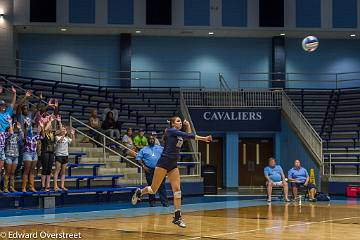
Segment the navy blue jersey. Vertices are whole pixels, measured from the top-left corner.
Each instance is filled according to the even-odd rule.
[[[178,158],[180,155],[180,151],[183,144],[184,139],[195,139],[195,134],[191,133],[187,133],[176,129],[177,128],[170,128],[166,130],[164,142],[165,142],[164,147],[164,149],[162,155],[163,156],[170,158]]]

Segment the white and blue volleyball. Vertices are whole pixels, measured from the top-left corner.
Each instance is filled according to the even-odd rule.
[[[317,49],[319,45],[319,41],[317,37],[313,36],[307,36],[307,37],[303,39],[302,44],[303,49],[308,52],[313,52]]]

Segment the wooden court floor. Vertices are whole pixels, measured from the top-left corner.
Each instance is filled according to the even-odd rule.
[[[169,214],[137,217],[118,217],[109,219],[85,220],[79,221],[71,220],[60,223],[40,224],[35,223],[31,225],[12,227],[0,227],[0,232],[7,231],[15,231],[23,233],[31,233],[43,231],[55,233],[72,233],[81,232],[81,239],[109,239],[113,240],[120,239],[167,239],[171,240],[180,239],[275,239],[303,240],[307,239],[324,240],[332,239],[343,240],[360,239],[360,205],[355,204],[351,205],[341,204],[335,205],[321,204],[317,203],[313,204],[307,203],[301,206],[293,203],[287,204],[271,205],[204,211],[189,212],[183,215],[188,226],[185,230],[170,223],[173,217]]]

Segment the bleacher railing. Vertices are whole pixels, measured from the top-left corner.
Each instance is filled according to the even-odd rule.
[[[128,150],[132,151],[131,149],[113,139],[106,135],[100,132],[83,122],[71,116],[70,119],[70,126],[75,129],[76,132],[84,137],[89,138],[93,142],[99,145],[103,148],[103,156],[106,160],[106,153],[110,152],[118,156],[123,160],[127,162],[137,168],[140,174],[140,184],[143,184],[143,169],[141,166],[130,159],[111,148],[107,146],[107,142],[110,142],[123,150]],[[180,171],[181,177],[197,177],[201,176],[201,162],[197,160],[201,158],[201,153],[196,151],[191,152],[181,152],[180,154],[182,159],[178,164]],[[80,124],[83,127],[98,134],[101,136],[102,142],[98,141],[92,137],[87,133],[74,126],[74,123]],[[182,170],[186,168],[186,171]],[[187,159],[191,159],[187,161]]]
[[[55,80],[61,82],[67,82],[74,83],[72,82],[91,84],[101,86],[110,86],[114,85],[117,86],[121,85],[121,82],[127,82],[131,81],[131,87],[180,87],[180,83],[182,86],[195,87],[202,87],[201,76],[201,71],[166,71],[144,70],[120,71],[97,69],[93,69],[45,62],[30,60],[16,59],[16,69],[17,75],[36,78],[49,79]]]
[[[186,108],[209,107],[222,107],[226,108],[243,107],[275,108],[281,108],[283,113],[287,118],[297,133],[308,148],[320,166],[322,163],[322,140],[315,130],[286,94],[283,90],[276,90],[272,91],[268,90],[231,91],[207,90],[182,89],[180,95],[184,103],[183,104]]]
[[[324,154],[324,161],[322,170],[324,175],[328,176],[331,180],[332,177],[360,177],[360,163],[359,159],[360,155],[360,152],[339,152],[335,153],[328,153]],[[349,160],[349,158],[357,158],[355,159]],[[356,172],[356,174],[353,173]]]
[[[317,72],[311,73],[301,72],[252,72],[250,73],[242,72],[238,74],[237,88],[241,89],[252,88],[271,88],[277,85],[284,85],[284,88],[307,88],[334,89],[347,88],[356,86],[360,86],[360,72],[352,72],[330,73],[321,73]]]
[[[76,132],[84,137],[86,137],[103,148],[103,154],[104,160],[106,159],[106,155],[107,151],[112,153],[118,156],[123,160],[124,160],[131,165],[137,168],[140,174],[140,184],[143,184],[143,168],[138,164],[111,148],[107,146],[107,142],[110,142],[115,145],[119,147],[123,150],[127,150],[132,151],[131,149],[124,145],[118,142],[106,135],[102,133],[88,125],[79,120],[74,117],[70,116],[70,127],[73,128]],[[80,124],[81,126],[86,128],[90,131],[92,131],[101,136],[102,142],[100,142],[93,138],[83,131],[80,130],[74,126],[74,123]]]
[[[188,120],[190,124],[192,132],[196,135],[196,130],[192,121],[190,113],[189,113],[187,105],[183,95],[181,91],[180,94],[180,109],[182,114],[184,118]],[[193,152],[198,152],[198,142],[194,140],[189,140],[190,146]],[[197,157],[199,156],[197,154],[195,158],[196,162],[200,162],[201,160],[202,159]]]

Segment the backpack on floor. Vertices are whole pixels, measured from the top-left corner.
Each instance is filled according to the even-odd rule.
[[[319,201],[330,201],[330,199],[329,195],[321,192],[318,192],[316,195],[316,200]]]

